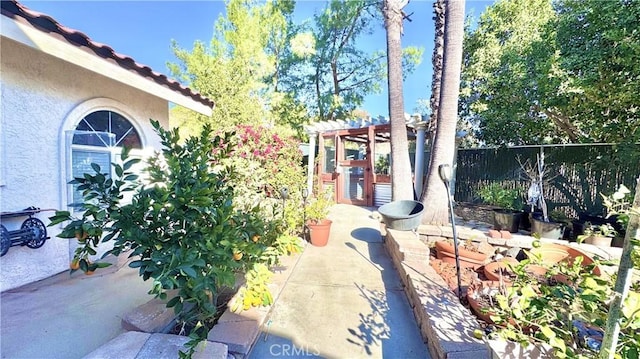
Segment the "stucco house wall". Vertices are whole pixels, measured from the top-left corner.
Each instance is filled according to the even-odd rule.
[[[19,210],[31,206],[47,209],[67,209],[65,149],[64,131],[74,129],[84,115],[97,110],[111,110],[126,116],[138,130],[147,153],[160,148],[159,141],[149,122],[150,118],[159,121],[164,127],[168,127],[168,105],[167,101],[23,45],[3,37],[0,45],[2,49],[0,77],[2,108],[0,118],[0,207],[3,212]],[[0,258],[0,292],[45,278],[68,269],[75,242],[55,237],[60,232],[60,226],[47,227],[49,239],[39,250],[18,246],[11,247],[8,253]],[[2,224],[10,230],[18,229],[25,217],[4,219]],[[35,216],[48,225],[52,212],[42,212]]]

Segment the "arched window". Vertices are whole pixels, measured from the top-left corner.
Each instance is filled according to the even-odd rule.
[[[142,149],[140,137],[137,131],[127,119],[118,113],[111,111],[102,110],[96,111],[84,117],[76,127],[77,132],[73,138],[73,145],[80,145],[99,146],[108,147],[126,147],[134,149]],[[101,133],[112,133],[115,137],[115,143],[111,144],[103,141],[103,137],[99,135]],[[90,136],[92,132],[96,136]]]
[[[119,113],[109,110],[96,110],[85,116],[79,121],[74,130],[67,131],[67,146],[70,157],[69,180],[77,177],[81,177],[86,173],[94,174],[92,163],[98,164],[102,173],[111,176],[111,162],[115,161],[124,147],[132,149],[131,155],[139,154],[143,147],[140,135],[132,122]],[[81,192],[77,190],[77,184],[70,187],[69,205],[77,210],[83,199]]]

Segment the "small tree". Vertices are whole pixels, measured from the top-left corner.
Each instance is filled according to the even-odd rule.
[[[122,204],[122,191],[134,189],[135,176],[127,171],[133,163],[123,151],[123,165],[114,164],[115,180],[107,179],[98,166],[92,166],[97,174],[74,179],[83,193],[86,211],[81,218],[73,218],[67,211],[59,211],[51,219],[51,225],[70,221],[59,236],[70,239],[80,230],[80,242],[82,246],[75,256],[81,270],[88,272],[103,265],[90,263],[88,256],[97,254],[95,248],[102,242],[113,241],[115,247],[106,254],[119,255],[127,250],[134,259],[128,266],[138,269],[143,280],[154,279],[150,294],[165,300],[169,291],[175,291],[176,295],[168,300],[167,307],[173,307],[179,322],[190,334],[187,356],[193,354],[197,343],[205,339],[217,313],[217,298],[223,287],[235,288],[236,274],[247,273],[251,286],[242,292],[252,305],[267,305],[273,301],[263,282],[270,278],[265,273],[266,265],[272,265],[282,253],[283,243],[278,234],[282,232],[282,221],[273,216],[265,217],[259,203],[252,206],[244,205],[239,208],[235,202],[236,195],[233,184],[237,169],[227,161],[232,150],[234,132],[213,137],[211,127],[206,125],[199,136],[187,138],[181,145],[178,130],[163,130],[157,121],[152,121],[164,147],[162,153],[157,153],[147,162],[148,182],[137,188],[130,204]],[[292,249],[290,243],[286,242],[286,248]]]

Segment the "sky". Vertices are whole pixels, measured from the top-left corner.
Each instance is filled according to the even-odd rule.
[[[181,48],[191,50],[195,41],[199,40],[208,43],[214,35],[214,24],[217,18],[225,13],[225,3],[221,1],[178,1],[162,0],[132,1],[114,0],[110,1],[76,0],[71,1],[49,0],[19,1],[29,9],[48,14],[64,26],[81,31],[95,41],[109,45],[117,52],[128,56],[160,73],[170,75],[166,64],[177,61],[171,50],[171,43],[174,39]],[[404,103],[406,112],[412,113],[416,111],[419,99],[429,100],[432,74],[431,58],[434,40],[432,1],[420,0],[412,0],[404,9],[413,21],[405,21],[402,45],[424,47],[424,53],[422,62],[415,72],[407,76],[404,83]],[[361,107],[372,116],[388,116],[388,98],[386,80],[382,83],[383,93],[368,96]],[[372,35],[358,40],[358,45],[367,50],[386,50],[386,41],[384,29],[380,24]],[[297,21],[311,17],[315,11],[322,9],[327,2],[316,0],[297,0],[295,17]],[[491,1],[466,0],[466,13],[478,16]]]

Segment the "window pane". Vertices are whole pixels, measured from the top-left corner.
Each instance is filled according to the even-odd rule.
[[[86,116],[80,124],[83,124],[86,128],[88,130],[100,131],[105,132],[111,132],[109,129],[109,115],[110,111],[96,111]]]
[[[95,132],[106,132],[115,134],[115,145],[119,147],[126,147],[138,149],[142,148],[140,136],[131,123],[125,118],[119,114],[111,111],[96,111],[86,116],[76,127],[76,131]],[[74,136],[73,144],[91,145],[105,147],[107,144],[89,136],[82,137]]]
[[[344,199],[349,200],[353,200],[360,201],[364,200],[364,167],[345,167],[343,174],[343,195]]]
[[[111,170],[111,157],[109,152],[104,152],[80,150],[72,149],[72,178],[81,177],[86,173],[91,174],[95,173],[90,164],[95,163],[100,166],[100,172],[105,174],[110,178]],[[76,207],[76,204],[82,203],[83,198],[81,192],[77,190],[77,185],[73,185],[73,193],[72,206]]]
[[[344,144],[344,160],[366,160],[366,143],[351,140],[345,138],[343,142]]]
[[[105,132],[81,131],[75,131],[73,135],[73,144],[92,146],[103,147],[110,147],[115,146],[115,137],[113,134]]]
[[[326,137],[323,139],[324,149],[324,164],[323,173],[334,173],[336,164],[335,161],[336,152],[335,145],[335,138],[331,137]]]

